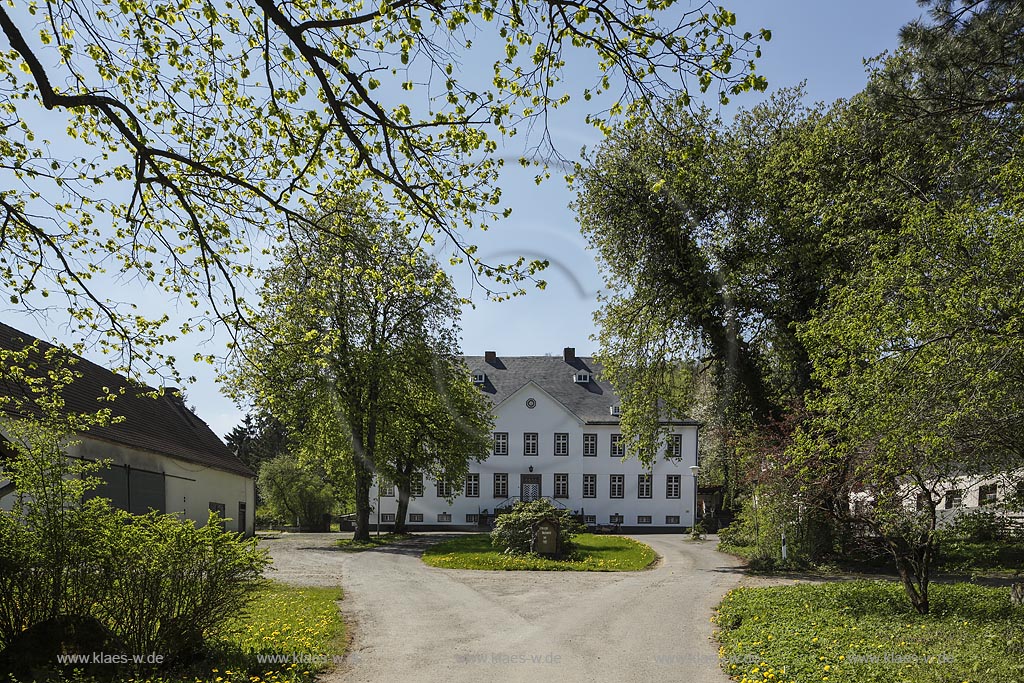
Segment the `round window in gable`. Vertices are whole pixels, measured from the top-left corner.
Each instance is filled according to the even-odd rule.
[[[532,409],[536,407],[537,403],[535,399],[533,398],[528,398],[526,401],[526,407],[530,409]]]

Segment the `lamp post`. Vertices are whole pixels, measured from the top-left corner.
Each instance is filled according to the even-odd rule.
[[[692,529],[696,529],[697,519],[697,477],[699,468],[696,464],[689,467],[693,480],[693,497],[692,520]]]

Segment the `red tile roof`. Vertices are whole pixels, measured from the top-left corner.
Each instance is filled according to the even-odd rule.
[[[251,477],[255,475],[213,432],[208,425],[186,407],[180,397],[167,393],[157,398],[146,396],[154,389],[133,383],[125,378],[68,351],[68,357],[76,360],[72,368],[81,375],[64,390],[63,397],[68,411],[83,413],[94,412],[102,407],[109,407],[115,416],[123,416],[124,420],[106,427],[94,427],[87,432],[89,436],[185,461]],[[0,349],[21,350],[38,340],[31,336],[0,322]],[[25,394],[25,388],[0,379],[0,395]],[[99,402],[105,394],[104,388],[115,394],[123,390],[124,394],[112,402]],[[40,349],[44,351],[53,345],[40,341]],[[42,366],[38,372],[46,372]]]

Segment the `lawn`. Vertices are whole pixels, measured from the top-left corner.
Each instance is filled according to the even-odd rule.
[[[274,582],[262,589],[246,615],[230,625],[227,631],[210,643],[211,653],[205,661],[156,675],[119,675],[116,680],[126,683],[312,683],[318,671],[329,668],[344,655],[346,646],[346,631],[337,606],[342,591],[336,588],[296,587]],[[77,675],[63,680],[69,683],[99,683],[94,679]],[[61,678],[51,678],[52,683],[61,683]]]
[[[341,539],[336,541],[336,545],[341,549],[348,552],[358,552],[377,548],[393,544],[399,541],[406,540],[413,537],[411,534],[405,534],[387,533],[379,536],[373,535],[372,534],[369,541],[356,541],[353,539]]]
[[[763,588],[738,588],[725,596],[716,616],[723,666],[736,682],[778,682],[973,683],[1024,683],[1024,608],[1010,605],[1009,589],[983,587],[966,583],[931,586],[932,614],[920,616],[910,608],[899,584],[879,581],[853,581]]]
[[[423,554],[423,561],[429,565],[444,568],[491,570],[580,571],[633,571],[643,569],[655,561],[657,555],[649,546],[629,538],[606,535],[582,534],[575,537],[576,549],[572,555],[564,560],[554,560],[532,555],[509,555],[492,546],[489,534],[473,534],[446,541],[430,547]]]

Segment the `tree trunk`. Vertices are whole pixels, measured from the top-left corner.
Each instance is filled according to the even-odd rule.
[[[405,486],[397,487],[398,503],[396,513],[394,528],[394,533],[401,534],[407,533],[406,523],[409,500],[409,495]]]
[[[370,541],[370,492],[372,485],[373,475],[361,458],[357,457],[354,459],[355,479],[355,503],[356,511],[354,540],[361,541]]]
[[[1011,588],[1011,604],[1019,606],[1024,605],[1024,582],[1015,582]]]
[[[361,541],[370,541],[370,491],[373,483],[372,454],[368,452],[364,445],[361,430],[363,423],[362,419],[352,420],[353,446],[354,492],[355,502],[355,525],[354,540]]]
[[[902,585],[912,605],[918,613],[924,615],[929,613],[929,579],[927,575],[921,576],[919,572],[915,571],[914,564],[908,559],[904,557],[897,557],[897,566]]]

